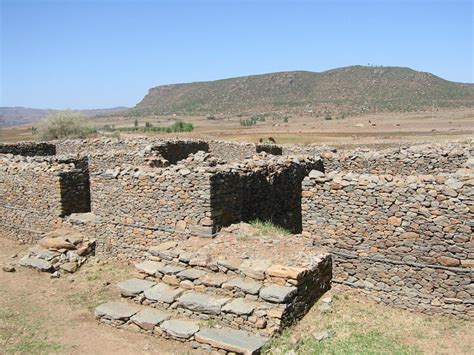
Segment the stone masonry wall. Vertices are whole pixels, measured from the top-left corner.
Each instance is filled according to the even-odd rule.
[[[32,241],[38,239],[41,234],[49,231],[61,224],[61,217],[71,213],[88,211],[88,186],[86,180],[88,179],[87,170],[87,160],[64,159],[53,157],[25,157],[5,155],[0,155],[0,193],[1,227],[9,237],[25,241]]]
[[[238,221],[269,220],[275,224],[294,232],[301,232],[302,225],[301,214],[301,183],[303,179],[313,169],[323,170],[322,161],[309,159],[298,161],[282,158],[278,163],[244,169],[239,171],[227,171],[214,175],[211,179],[211,185],[212,216],[220,226],[225,226]]]
[[[453,172],[465,164],[474,152],[474,146],[470,144],[448,143],[450,144],[410,145],[403,145],[380,150],[358,149],[352,150],[330,151],[329,149],[323,150],[319,147],[296,147],[285,149],[285,154],[309,154],[309,150],[314,154],[319,155],[323,158],[326,171],[350,171],[354,173],[359,173],[403,175],[432,174]]]
[[[56,145],[48,143],[41,142],[43,143],[21,142],[23,143],[9,144],[0,144],[0,154],[9,154],[27,156],[51,156],[56,154]]]
[[[474,290],[473,285],[474,265],[473,214],[474,178],[472,174],[402,176],[343,173],[332,172],[327,175],[321,174],[306,178],[303,183],[303,225],[304,233],[313,235],[315,245],[326,247],[335,257],[335,281],[360,288],[371,297],[384,303],[422,310],[429,313],[444,312],[473,318]]]

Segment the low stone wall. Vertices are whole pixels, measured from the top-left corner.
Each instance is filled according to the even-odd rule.
[[[208,142],[209,144],[209,150],[211,154],[224,160],[230,163],[242,161],[246,159],[250,158],[255,154],[256,150],[255,144],[251,143],[235,142],[212,140]]]
[[[171,164],[176,164],[177,162],[187,158],[191,154],[201,151],[208,152],[209,150],[209,146],[207,142],[201,141],[191,141],[176,140],[172,141],[168,141],[153,145],[150,150],[155,153],[159,154]]]
[[[283,154],[283,150],[281,146],[276,145],[272,144],[259,144],[257,145],[256,146],[256,151],[257,153],[264,152],[268,154],[275,155],[281,155]]]
[[[89,158],[89,168],[91,172],[98,172],[108,169],[114,169],[123,165],[138,166],[145,166],[149,165],[158,157],[163,157],[172,164],[176,164],[179,161],[200,150],[208,152],[209,147],[207,142],[196,140],[170,139],[168,140],[156,138],[135,138],[131,139],[111,138],[103,138],[98,139],[76,140],[69,140],[56,142],[59,154],[86,156]]]
[[[381,150],[355,149],[357,150],[345,150],[334,153],[329,151],[323,152],[318,151],[323,159],[327,171],[350,171],[354,173],[405,175],[431,174],[446,173],[454,172],[465,164],[473,156],[474,150],[474,146],[469,144],[456,144],[405,145]]]
[[[10,144],[4,144],[0,143],[0,154],[9,154],[25,156],[49,156],[56,155],[56,147],[54,144],[46,143],[20,142],[22,143]]]
[[[472,203],[474,180],[473,174],[444,176],[440,175],[401,176],[342,173],[315,174],[303,180],[303,225],[304,233],[313,235],[315,245],[324,246],[335,255],[335,281],[362,288],[375,298],[383,302],[431,312],[446,312],[469,317],[473,316],[474,291],[472,287],[474,262],[473,217],[474,207]]]
[[[75,212],[86,212],[90,211],[87,163],[87,159],[74,159],[51,157],[24,157],[4,155],[0,155],[0,192],[1,226],[8,236],[23,241],[30,241],[37,240],[41,234],[47,232],[61,224],[62,217]]]

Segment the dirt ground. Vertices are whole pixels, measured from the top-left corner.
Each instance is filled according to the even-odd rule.
[[[288,115],[288,122],[269,117],[253,126],[244,127],[239,124],[240,118],[232,116],[221,119],[218,114],[215,120],[210,120],[206,117],[192,116],[143,117],[138,119],[140,127],[149,122],[156,126],[167,126],[179,120],[193,122],[195,128],[193,132],[180,134],[180,136],[207,139],[217,139],[256,142],[261,138],[274,137],[279,144],[323,144],[352,147],[359,146],[382,145],[397,143],[433,142],[450,141],[465,141],[474,139],[474,109],[456,109],[429,112],[413,113],[386,113],[327,120],[321,117],[313,117],[309,115]],[[16,127],[6,127],[0,128],[0,142],[10,142],[32,139],[30,124]],[[100,127],[107,125],[113,125],[117,127],[133,126],[135,118],[111,117],[107,118],[96,118],[91,122],[91,126]],[[127,133],[120,133],[121,136],[134,136],[145,134]],[[151,133],[148,135],[158,135],[168,137],[173,135],[164,133]]]
[[[93,256],[76,274],[53,279],[46,274],[18,267],[15,273],[0,272],[0,353],[31,354],[36,353],[87,354],[202,354],[183,344],[145,335],[128,332],[98,324],[93,317],[93,310],[99,303],[120,298],[114,284],[135,274],[132,266],[110,262],[102,262]],[[332,290],[326,296],[331,296],[333,301],[330,312],[323,313],[319,309],[319,304],[315,305],[305,318],[294,327],[269,344],[265,352],[272,354],[283,354],[292,349],[299,354],[368,354],[390,353],[407,354],[423,353],[432,354],[472,354],[474,350],[474,329],[472,322],[441,316],[433,317],[376,304],[363,298],[353,291]],[[17,260],[28,247],[0,237],[0,265]],[[315,341],[312,335],[323,330],[335,331],[334,337],[322,342]]]
[[[119,298],[113,285],[133,273],[131,266],[116,264],[97,264],[97,259],[91,258],[76,274],[55,279],[51,279],[48,274],[18,267],[15,273],[0,272],[0,353],[27,354],[40,353],[87,354],[185,354],[193,350],[182,343],[129,332],[98,324],[93,315],[93,308],[103,302]],[[21,251],[29,247],[0,237],[0,265],[21,257]],[[18,254],[17,258],[11,259],[14,254]]]

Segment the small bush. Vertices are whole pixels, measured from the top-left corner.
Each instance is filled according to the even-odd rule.
[[[96,130],[88,125],[88,118],[78,112],[68,110],[50,113],[43,119],[38,122],[34,130],[32,129],[35,133],[34,135],[37,140],[46,141],[58,139],[73,138],[83,138],[89,134],[96,132]]]

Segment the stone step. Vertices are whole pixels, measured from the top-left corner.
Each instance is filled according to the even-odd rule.
[[[284,313],[286,305],[255,299],[249,299],[245,297],[236,297],[231,294],[225,296],[211,292],[199,292],[169,285],[162,282],[156,283],[148,280],[130,279],[116,285],[123,297],[130,298],[136,303],[152,307],[178,315],[183,314],[192,318],[204,320],[211,319],[224,326],[238,329],[251,330],[269,337],[280,328],[280,319]],[[277,293],[274,297],[280,296]]]
[[[159,335],[164,337],[190,343],[193,348],[201,347],[208,351],[215,350],[220,350],[242,354],[258,354],[260,350],[268,340],[268,338],[255,335],[245,331],[232,329],[224,327],[214,328],[210,327],[205,321],[196,321],[183,316],[177,317],[171,313],[150,308],[136,306],[118,302],[110,302],[98,306],[95,311],[95,316],[100,322],[120,328],[143,332],[153,335]]]
[[[199,292],[205,292],[218,294],[228,296],[228,295],[246,297],[253,300],[261,299],[276,303],[284,303],[291,300],[295,295],[297,287],[287,283],[284,286],[272,283],[255,280],[254,278],[233,274],[229,275],[222,272],[207,271],[193,267],[186,267],[168,263],[147,260],[134,266],[140,273],[152,277],[149,279],[163,282],[173,286],[177,286],[186,290],[193,289]]]

